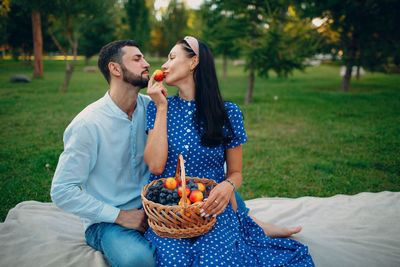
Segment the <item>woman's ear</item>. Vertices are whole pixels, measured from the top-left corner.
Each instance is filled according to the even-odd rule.
[[[199,61],[199,57],[197,56],[198,55],[194,56],[190,59],[192,60],[190,65],[190,69],[192,70],[198,65]]]
[[[119,64],[114,62],[109,62],[108,67],[111,75],[118,77],[120,77],[122,73],[121,68]]]

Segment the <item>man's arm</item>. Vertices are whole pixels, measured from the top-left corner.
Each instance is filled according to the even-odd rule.
[[[93,128],[81,119],[72,123],[67,129],[64,134],[64,152],[61,154],[53,180],[51,190],[51,197],[55,205],[66,211],[73,213],[83,218],[89,219],[94,222],[107,222],[111,223],[115,222],[120,210],[95,198],[81,189],[86,183],[90,172],[95,165],[97,158],[97,136]]]

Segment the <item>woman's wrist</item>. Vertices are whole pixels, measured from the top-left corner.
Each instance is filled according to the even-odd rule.
[[[229,184],[233,187],[233,191],[237,190],[236,189],[236,188],[235,184],[231,181],[227,179],[223,181],[230,183]]]

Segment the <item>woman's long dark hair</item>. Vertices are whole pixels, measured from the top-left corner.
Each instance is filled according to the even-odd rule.
[[[198,130],[201,136],[201,143],[203,146],[214,147],[219,145],[228,143],[235,136],[225,108],[224,102],[221,95],[218,83],[214,62],[214,58],[212,53],[208,46],[202,42],[198,40],[199,48],[199,62],[193,71],[196,92],[195,93],[196,112],[195,117],[197,124]],[[190,58],[196,55],[185,40],[177,41],[177,44],[182,44],[185,51],[189,58]],[[225,124],[231,133],[226,137],[223,131],[223,127]],[[200,125],[202,125],[204,130],[200,132]]]

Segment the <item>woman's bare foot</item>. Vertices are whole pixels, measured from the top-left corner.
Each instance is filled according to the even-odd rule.
[[[263,230],[266,235],[271,238],[283,238],[290,237],[290,236],[299,232],[302,230],[302,226],[292,227],[288,227],[270,224],[261,221],[257,219],[250,215],[250,216]]]

